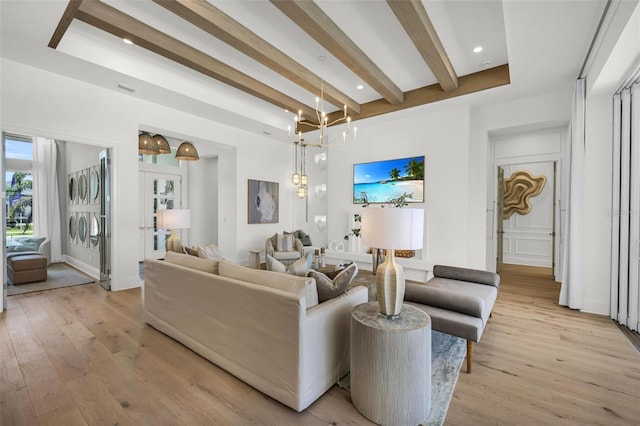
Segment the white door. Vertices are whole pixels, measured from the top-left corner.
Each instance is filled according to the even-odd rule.
[[[545,162],[508,165],[503,166],[504,170],[504,179],[507,180],[515,172],[524,170],[533,176],[545,176],[547,180],[541,194],[529,198],[531,209],[529,213],[523,215],[515,213],[503,222],[504,237],[503,244],[503,262],[507,264],[516,264],[551,268],[553,264],[553,232],[554,222],[553,218],[554,208],[554,161]]]
[[[176,208],[181,208],[181,176],[179,175],[141,171],[139,176],[140,206],[140,247],[139,262],[146,258],[153,259],[159,259],[165,257],[165,242],[170,234],[170,230],[157,228],[157,211]]]

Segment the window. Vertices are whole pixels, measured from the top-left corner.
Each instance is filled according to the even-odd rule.
[[[5,208],[6,218],[6,236],[23,235],[29,235],[33,234],[32,223],[32,185],[33,181],[32,172],[32,164],[33,156],[31,139],[13,135],[5,135],[5,149],[6,163],[5,180],[6,202]]]

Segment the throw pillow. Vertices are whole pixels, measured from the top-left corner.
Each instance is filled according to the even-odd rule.
[[[219,260],[224,259],[218,247],[214,243],[204,247],[197,247],[198,257],[208,259],[215,259]]]
[[[276,251],[294,251],[294,236],[291,234],[280,234],[276,233]]]
[[[47,238],[43,237],[41,238],[24,238],[19,240],[20,244],[19,248],[14,251],[38,251],[42,243]]]
[[[307,276],[315,278],[318,295],[318,302],[321,303],[325,301],[339,296],[345,293],[348,286],[357,273],[357,265],[353,263],[346,268],[339,271],[333,271],[327,274],[312,270],[308,271]]]
[[[285,265],[267,253],[265,257],[266,262],[266,266],[267,270],[271,271],[280,272],[286,272],[286,265]]]
[[[267,270],[278,272],[286,273],[303,277],[307,274],[308,270],[311,269],[311,265],[312,259],[311,253],[309,253],[305,256],[297,260],[292,264],[288,266],[284,264],[268,254],[266,256],[266,262]]]
[[[196,246],[194,246],[191,248],[184,246],[183,248],[186,254],[197,257],[199,257],[198,254],[198,247]]]

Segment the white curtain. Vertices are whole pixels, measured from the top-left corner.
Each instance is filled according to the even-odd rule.
[[[566,218],[562,281],[559,304],[575,309],[581,309],[583,305],[584,265],[583,236],[584,184],[585,126],[585,78],[576,80],[572,109],[570,139],[569,189]]]
[[[611,250],[612,254],[611,283],[611,318],[633,330],[640,330],[640,181],[640,113],[640,85],[636,83],[616,94],[613,100],[613,156],[612,241]]]
[[[46,237],[51,240],[51,262],[62,262],[60,206],[59,198],[57,172],[57,149],[55,140],[39,137],[33,137],[33,195],[32,212],[35,236]]]

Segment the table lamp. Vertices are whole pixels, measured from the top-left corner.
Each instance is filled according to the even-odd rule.
[[[378,266],[376,273],[376,284],[378,301],[381,314],[389,319],[397,317],[400,313],[402,306],[405,288],[405,279],[403,267],[395,262],[394,249],[419,249],[423,248],[424,210],[420,209],[396,208],[364,208],[361,215],[361,234],[365,245],[373,247],[386,249],[386,260]]]
[[[167,209],[157,211],[158,221],[157,228],[164,229],[171,229],[171,236],[165,241],[166,250],[182,253],[183,251],[182,243],[180,238],[177,234],[177,229],[188,229],[191,225],[191,214],[190,209]]]

